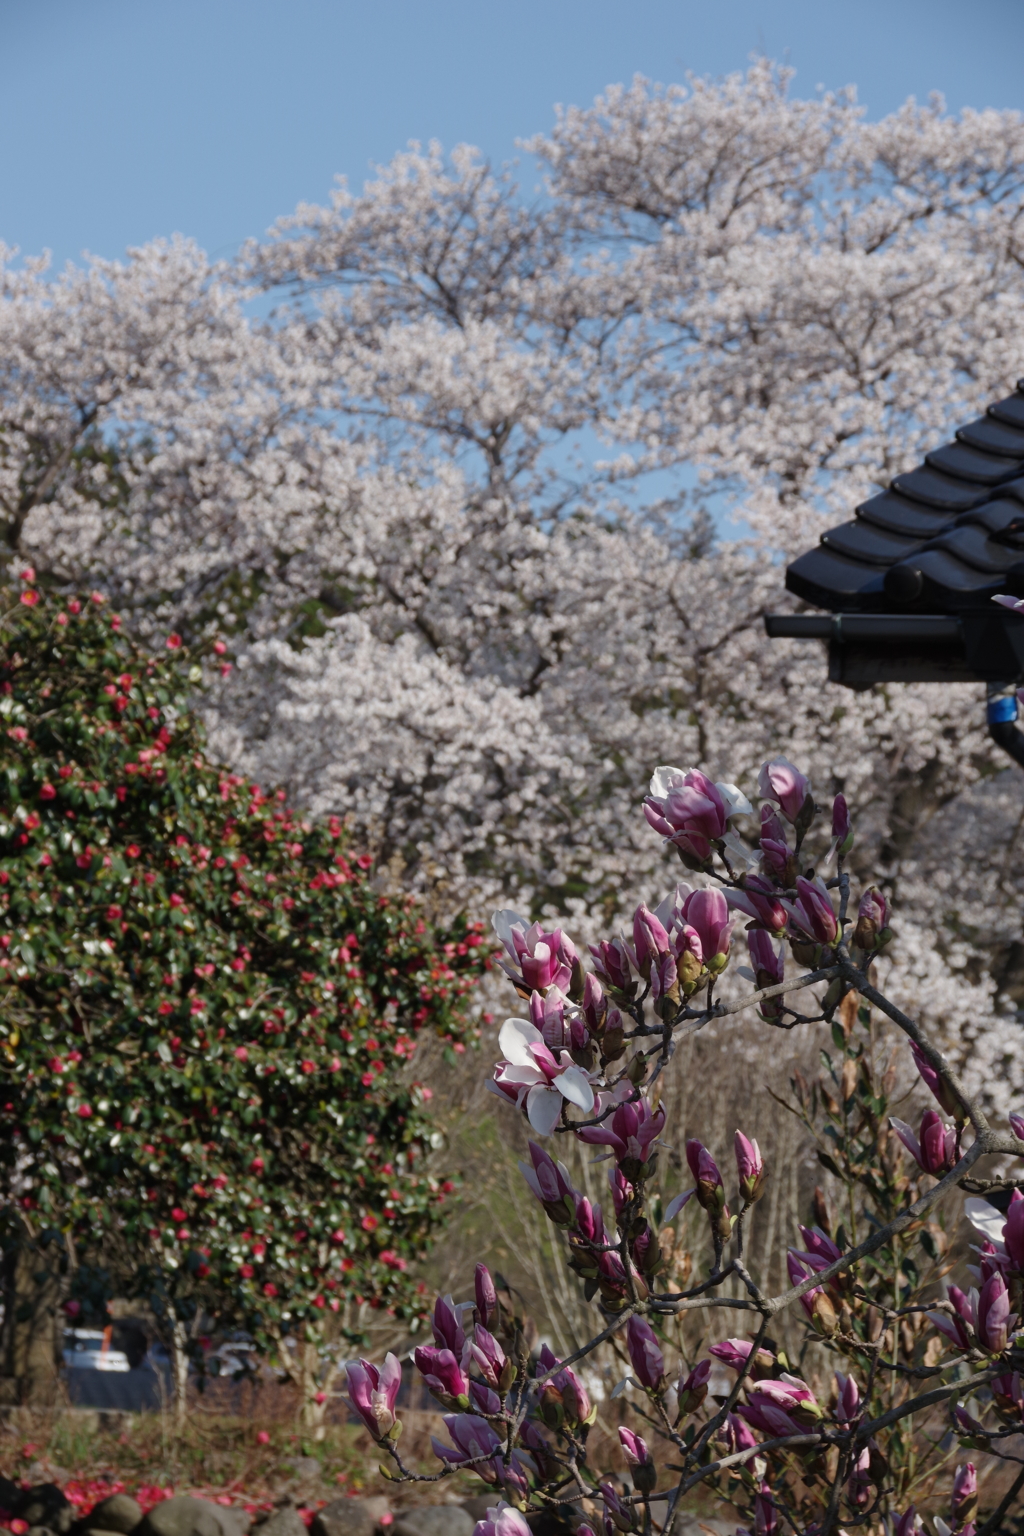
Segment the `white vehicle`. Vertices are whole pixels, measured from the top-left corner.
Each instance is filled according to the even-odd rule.
[[[113,1328],[109,1326],[102,1330],[76,1329],[65,1329],[63,1353],[65,1367],[69,1369],[86,1369],[110,1372],[128,1372],[130,1368],[127,1355],[121,1350],[112,1348],[111,1343]]]

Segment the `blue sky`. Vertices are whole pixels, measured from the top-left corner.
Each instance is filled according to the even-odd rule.
[[[549,127],[554,102],[588,103],[608,82],[626,80],[638,71],[659,80],[742,69],[753,50],[787,60],[797,69],[796,93],[854,83],[873,117],[938,88],[953,106],[1024,107],[1024,4],[1019,0],[547,0],[420,0],[61,0],[0,0],[0,239],[33,253],[48,246],[59,263],[87,249],[109,257],[157,235],[182,231],[221,256],[304,199],[325,200],[336,172],[360,186],[372,162],[386,161],[411,138],[474,142],[497,161],[515,154],[515,139]]]

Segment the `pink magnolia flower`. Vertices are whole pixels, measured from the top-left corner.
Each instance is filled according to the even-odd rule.
[[[894,1536],[916,1536],[921,1529],[921,1521],[917,1514],[915,1505],[911,1505],[903,1515],[896,1521],[894,1529]]]
[[[534,991],[545,992],[553,985],[563,992],[568,990],[577,953],[570,939],[559,930],[545,931],[539,922],[528,926],[527,921],[511,910],[499,910],[492,915],[492,926],[513,964],[502,963],[502,967],[513,982],[527,993]]]
[[[772,760],[762,766],[758,779],[758,792],[762,798],[776,802],[788,821],[795,823],[810,791],[810,780],[783,756]]]
[[[570,1423],[580,1424],[590,1420],[593,1409],[588,1393],[571,1367],[556,1369],[561,1363],[546,1344],[540,1351],[539,1362],[541,1376],[553,1371],[548,1383],[559,1396],[566,1418]]]
[[[644,1387],[652,1391],[658,1391],[664,1378],[664,1358],[655,1334],[644,1318],[634,1314],[629,1320],[627,1327],[627,1346],[636,1379]]]
[[[725,783],[714,783],[697,769],[682,770],[671,767],[659,767],[652,776],[649,794],[643,802],[644,813],[650,826],[700,865],[711,858],[712,845],[725,837],[729,818],[734,815],[751,813],[752,807],[736,786]]]
[[[909,1125],[895,1117],[890,1117],[890,1125],[924,1171],[935,1176],[948,1172],[956,1163],[956,1128],[946,1126],[936,1111],[928,1109],[922,1117],[919,1140]]]
[[[744,913],[771,933],[780,934],[785,930],[789,914],[778,897],[774,886],[766,877],[755,874],[744,875],[742,890],[730,889],[725,892],[726,900],[730,908]]]
[[[588,1114],[593,1109],[595,1100],[588,1076],[563,1049],[557,1058],[546,1044],[540,1031],[530,1022],[514,1018],[506,1020],[499,1034],[499,1046],[506,1060],[495,1068],[494,1076],[487,1084],[488,1088],[524,1108],[532,1127],[541,1134],[550,1135],[560,1119],[563,1101],[571,1102]]]
[[[815,1271],[815,1265],[806,1262],[791,1248],[787,1254],[787,1270],[791,1285],[795,1286],[800,1284],[811,1277]],[[800,1304],[809,1319],[814,1320],[817,1298],[824,1294],[824,1287],[816,1286],[803,1292],[799,1298]]]
[[[652,1112],[645,1100],[640,1098],[620,1104],[611,1117],[599,1124],[582,1126],[576,1130],[576,1137],[588,1144],[609,1146],[620,1163],[628,1159],[644,1164],[648,1159],[652,1145],[663,1129],[667,1114],[663,1106]]]
[[[722,891],[713,889],[701,889],[693,892],[687,897],[683,909],[684,923],[695,930],[700,942],[701,954],[705,965],[709,965],[716,957],[727,955],[730,947],[731,918],[727,899]]]
[[[465,1371],[475,1367],[486,1383],[495,1390],[501,1388],[501,1377],[506,1365],[506,1357],[501,1347],[488,1330],[479,1324],[475,1324],[472,1338],[467,1338],[462,1357],[462,1366]]]
[[[455,1355],[450,1350],[427,1346],[419,1346],[414,1353],[414,1363],[424,1378],[425,1386],[447,1406],[453,1406],[462,1399],[460,1406],[468,1406],[469,1384],[461,1369]]]
[[[830,895],[820,877],[811,881],[800,875],[796,880],[797,900],[783,902],[788,914],[791,934],[794,930],[821,945],[831,945],[835,940],[839,929]]]
[[[363,1359],[348,1364],[346,1368],[349,1401],[374,1439],[378,1441],[386,1437],[396,1421],[394,1410],[401,1381],[401,1366],[396,1356],[389,1352],[380,1368]]]
[[[486,1518],[477,1522],[474,1528],[473,1536],[532,1536],[531,1529],[523,1516],[513,1507],[500,1499],[495,1507],[486,1509]]]
[[[738,1372],[745,1367],[753,1346],[752,1342],[734,1337],[710,1346],[709,1353],[728,1367]],[[762,1348],[758,1350],[753,1369],[768,1372],[774,1368],[775,1356],[766,1349]]]
[[[729,1454],[750,1449],[754,1447],[759,1443],[748,1424],[734,1413],[730,1412],[719,1434]]]
[[[461,1413],[445,1416],[443,1421],[455,1447],[448,1446],[431,1436],[431,1443],[435,1456],[451,1465],[457,1466],[470,1461],[475,1463],[473,1469],[486,1481],[494,1483],[500,1481],[501,1463],[501,1442],[496,1432],[486,1420],[473,1415]]]
[[[948,1289],[948,1298],[954,1309],[953,1316],[945,1312],[930,1312],[926,1315],[936,1328],[952,1341],[956,1347],[966,1350],[973,1346],[973,1333],[975,1318],[974,1293],[966,1294],[958,1287],[951,1285]]]

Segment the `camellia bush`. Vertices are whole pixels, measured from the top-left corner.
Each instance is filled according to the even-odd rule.
[[[397,1359],[348,1366],[350,1401],[386,1456],[380,1470],[392,1481],[433,1481],[470,1468],[494,1491],[496,1504],[476,1536],[528,1536],[527,1512],[559,1512],[584,1536],[668,1530],[690,1495],[713,1489],[760,1536],[825,1536],[839,1528],[915,1536],[926,1508],[939,1536],[990,1536],[1024,1488],[1019,1452],[1024,1423],[1024,1305],[1024,1114],[999,1131],[922,1029],[874,987],[872,962],[891,941],[888,898],[873,885],[855,897],[845,862],[854,841],[845,797],[833,801],[830,843],[814,831],[818,812],[806,777],[783,758],[761,768],[759,837],[745,842],[732,823],[755,810],[735,786],[669,767],[656,770],[643,812],[700,883],[678,885],[655,910],[638,906],[629,935],[592,944],[589,972],[565,932],[501,911],[493,918],[522,1007],[499,1030],[500,1061],[488,1086],[537,1133],[522,1174],[565,1243],[565,1259],[597,1309],[591,1340],[566,1359],[528,1354],[522,1324],[481,1263],[472,1302],[436,1301],[433,1344],[416,1350],[416,1365],[447,1414],[448,1441],[433,1441],[440,1470],[419,1474],[403,1461],[396,1415]],[[743,1009],[756,1009],[765,1029],[827,1031],[820,1082],[794,1074],[791,1110],[804,1121],[828,1177],[787,1253],[789,1287],[768,1295],[745,1261],[744,1236],[772,1171],[742,1127],[721,1126],[735,1153],[735,1174],[718,1166],[722,1147],[684,1140],[691,1185],[663,1204],[652,1183],[660,1157],[675,1144],[659,1094],[663,1074],[683,1038]],[[597,1408],[588,1391],[588,1356],[610,1343],[629,1364],[608,1408],[629,1406],[618,1434],[629,1483],[587,1447]],[[666,1284],[666,1258],[676,1247],[672,1224],[692,1200],[706,1223],[707,1270],[681,1289]],[[608,1209],[579,1194],[556,1149],[559,1138],[573,1138],[608,1160]],[[943,1284],[957,1260],[944,1213],[963,1191],[979,1239],[965,1286]],[[924,1082],[936,1101],[914,1128],[888,1113],[899,1079]],[[745,919],[751,990],[721,996],[737,913]],[[984,1521],[975,1513],[987,1490],[973,1460],[954,1465],[958,1443],[1000,1469]],[[788,1354],[773,1335],[788,1312],[800,1347]]]
[[[95,1306],[98,1263],[153,1308],[175,1357],[179,1404],[202,1316],[245,1327],[300,1380],[311,1413],[329,1388],[329,1340],[352,1341],[361,1304],[410,1319],[422,1308],[406,1268],[427,1246],[451,1187],[426,1171],[431,1129],[413,1067],[419,1040],[430,1034],[458,1052],[473,1035],[464,1001],[488,954],[478,927],[429,928],[413,901],[380,894],[365,855],[355,857],[336,818],[317,823],[206,759],[200,727],[184,701],[202,674],[173,633],[155,657],[131,642],[99,596],[68,600],[43,595],[27,570],[19,587],[3,592],[0,643],[0,1174],[6,1233],[73,1275],[64,1292],[71,1316]]]

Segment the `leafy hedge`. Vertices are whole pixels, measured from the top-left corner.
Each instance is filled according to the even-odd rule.
[[[449,1189],[424,1169],[431,1129],[410,1063],[424,1034],[440,1035],[457,1052],[473,1037],[463,1005],[486,957],[478,925],[428,926],[412,901],[379,894],[365,854],[354,858],[338,820],[307,820],[275,796],[209,762],[189,696],[202,671],[173,634],[155,657],[129,638],[98,596],[62,602],[37,591],[27,583],[0,596],[0,1197],[34,1238],[105,1249],[168,1316],[190,1317],[199,1305],[251,1327],[265,1341],[297,1329],[319,1338],[326,1315],[354,1297],[409,1317],[421,1304],[405,1270],[427,1245]]]

